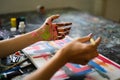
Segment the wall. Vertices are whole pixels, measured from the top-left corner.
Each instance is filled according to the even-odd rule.
[[[91,12],[95,11],[93,10],[94,8],[93,9],[94,5],[94,0],[0,0],[0,14],[11,13],[15,12],[19,12],[28,11],[35,10],[37,5],[41,5],[40,4],[45,6],[47,9],[52,8],[56,8],[67,7],[71,7],[85,11]]]
[[[111,19],[115,21],[119,21],[120,19],[120,0],[106,0],[106,3],[104,17],[105,17],[109,19]]]
[[[93,9],[93,13],[96,15],[100,15],[101,17],[104,13],[103,14],[104,8],[104,1],[106,0],[94,0],[94,2],[93,6],[94,4]]]

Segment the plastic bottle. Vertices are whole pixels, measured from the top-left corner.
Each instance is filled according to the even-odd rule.
[[[11,27],[16,27],[17,26],[16,22],[16,18],[12,18],[10,19],[11,21]]]
[[[10,29],[11,33],[10,37],[14,37],[17,33],[16,32],[16,27],[11,27]]]
[[[17,27],[19,27],[18,31],[21,33],[25,33],[25,24],[22,20],[20,23],[19,21],[19,26]]]

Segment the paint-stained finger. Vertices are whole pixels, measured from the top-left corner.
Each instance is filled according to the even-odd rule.
[[[50,21],[51,22],[55,19],[56,19],[61,15],[57,14],[55,15],[53,15],[48,18],[47,19],[48,23]]]
[[[65,35],[68,35],[69,33],[69,31],[67,31],[66,30]]]
[[[61,39],[65,38],[65,36],[58,36],[57,39]]]
[[[64,36],[66,34],[63,32],[58,32],[58,36],[62,36],[60,35]]]
[[[67,23],[57,23],[55,24],[59,27],[72,25],[73,24],[69,22]]]
[[[57,28],[58,31],[61,32],[67,31],[71,29],[71,27],[67,27],[65,28]]]
[[[68,35],[70,31],[68,30],[63,32],[58,32],[58,35]]]

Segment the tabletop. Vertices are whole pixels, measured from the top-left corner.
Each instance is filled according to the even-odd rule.
[[[26,32],[28,32],[37,28],[41,25],[42,25],[46,18],[51,15],[56,14],[60,14],[60,17],[53,22],[72,22],[71,28],[69,36],[73,38],[82,37],[88,35],[89,33],[93,33],[95,39],[100,36],[102,37],[102,39],[101,43],[98,48],[98,52],[103,55],[119,64],[120,64],[120,31],[120,24],[111,20],[107,19],[104,18],[100,16],[96,16],[91,14],[87,12],[83,12],[75,9],[69,8],[64,8],[62,9],[52,9],[46,10],[46,13],[44,14],[40,14],[35,11],[27,12],[23,12],[14,14],[10,14],[0,15],[0,17],[4,24],[3,24],[1,29],[0,30],[0,36],[1,34],[4,38],[5,39],[9,37],[10,35],[10,18],[13,17],[18,17],[22,16],[25,17],[26,21]]]

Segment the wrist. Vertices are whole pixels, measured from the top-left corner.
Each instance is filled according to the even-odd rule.
[[[66,54],[63,48],[59,50],[58,50],[56,54],[55,53],[55,58],[59,60],[63,63],[66,64],[68,61],[68,57],[64,54]]]
[[[42,25],[40,29],[39,27],[36,31],[40,36],[38,37],[42,39],[40,40],[47,41],[52,40],[52,35],[54,34],[51,34],[50,30],[50,26],[46,25]]]
[[[39,28],[31,32],[33,38],[38,41],[43,41],[42,37],[41,39],[42,32],[42,28]]]
[[[56,65],[60,67],[58,68],[60,68],[66,64],[68,62],[66,60],[61,57],[57,56],[53,56],[53,60],[57,62]]]

